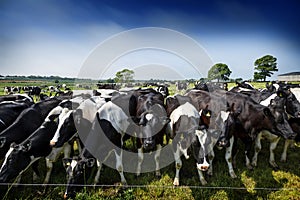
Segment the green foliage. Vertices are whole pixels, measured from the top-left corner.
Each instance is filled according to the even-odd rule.
[[[256,72],[254,72],[254,80],[261,80],[266,81],[266,77],[271,77],[274,71],[278,71],[277,65],[276,60],[277,62],[277,58],[270,55],[266,55],[256,60],[254,64],[255,66],[255,68],[254,69],[258,71]]]
[[[123,69],[123,70],[117,72],[115,76],[114,81],[117,83],[126,83],[133,82],[134,71],[132,70],[127,69]]]
[[[219,83],[219,80],[229,80],[229,77],[232,72],[231,71],[227,65],[223,63],[218,63],[214,65],[213,65],[209,71],[208,72],[208,78],[209,80],[213,80],[217,79]]]

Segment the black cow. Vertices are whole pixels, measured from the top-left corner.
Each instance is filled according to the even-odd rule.
[[[229,92],[224,93],[226,96],[226,100],[229,104],[233,105],[233,109],[236,113],[237,117],[236,116],[236,121],[234,129],[230,129],[233,131],[229,135],[233,134],[235,138],[240,138],[245,145],[246,165],[248,168],[252,169],[249,158],[251,147],[252,142],[256,138],[258,133],[263,130],[266,130],[274,134],[281,136],[285,138],[292,138],[296,135],[288,129],[283,128],[280,124],[278,124],[276,119],[268,107],[259,104],[249,97],[245,95],[237,93]],[[238,140],[234,139],[233,155],[235,155],[237,151],[237,141]]]
[[[257,166],[257,158],[258,154],[261,149],[261,139],[265,138],[269,140],[270,142],[270,155],[269,162],[272,167],[278,170],[278,166],[275,161],[274,151],[280,139],[281,138],[277,135],[273,134],[266,130],[262,130],[257,136],[255,140],[255,153],[252,160],[252,166]],[[271,100],[270,104],[267,106],[269,107],[271,112],[275,118],[277,125],[280,130],[284,130],[284,132],[293,132],[288,122],[288,118],[287,114],[285,110],[285,100],[284,98],[276,97],[277,98]]]
[[[33,102],[28,100],[28,99],[23,100],[19,100],[18,102],[9,101],[5,101],[0,103],[0,132],[1,132],[13,123],[19,115],[23,110],[29,107],[33,104]]]
[[[54,114],[47,117],[44,123],[25,140],[21,143],[17,144],[13,142],[10,146],[10,148],[6,154],[4,161],[0,170],[0,182],[5,183],[15,178],[22,173],[32,164],[42,157],[46,156],[50,153],[52,148],[49,144],[50,139],[52,138],[57,128],[57,123],[54,119],[58,116]],[[34,169],[36,174],[39,174],[35,165]]]
[[[0,159],[4,158],[5,154],[8,150],[10,146],[10,144],[14,142],[18,144],[19,143],[20,143],[24,140],[40,126],[46,117],[49,112],[61,102],[61,99],[56,98],[52,98],[47,100],[39,102],[24,110],[22,112],[14,122],[14,123],[10,125],[10,126],[0,133]]]

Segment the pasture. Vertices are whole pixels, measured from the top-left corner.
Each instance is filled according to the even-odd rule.
[[[286,163],[280,162],[280,158],[283,148],[284,140],[281,139],[275,151],[275,158],[280,168],[279,170],[273,170],[269,164],[269,144],[266,140],[262,141],[262,150],[259,155],[258,160],[258,166],[252,170],[248,170],[245,166],[244,151],[243,153],[244,145],[239,141],[239,152],[237,156],[237,167],[235,170],[237,178],[233,179],[229,176],[228,169],[225,159],[225,150],[215,150],[215,157],[213,165],[213,177],[206,177],[208,184],[204,186],[201,185],[196,168],[195,160],[192,155],[188,160],[181,156],[183,163],[180,176],[181,178],[181,186],[177,187],[173,187],[173,179],[175,176],[175,165],[174,163],[166,167],[161,170],[162,174],[161,178],[157,179],[154,172],[150,173],[145,173],[138,177],[131,173],[125,173],[128,185],[121,187],[119,183],[120,179],[117,171],[108,167],[104,166],[101,172],[100,181],[98,186],[94,187],[88,185],[77,194],[76,199],[179,199],[274,199],[300,199],[300,148],[296,146],[292,149],[288,149],[288,159]],[[6,185],[0,185],[0,198],[5,199],[62,199],[65,190],[66,178],[65,170],[60,159],[55,163],[50,182],[46,189],[42,184],[44,176],[46,172],[45,159],[40,159],[39,164],[41,176],[37,182],[32,182],[32,171],[30,167],[22,178],[21,185],[16,186]],[[3,86],[41,85],[54,85],[54,82],[39,82],[30,83],[26,82],[0,82],[0,94],[3,95]],[[263,88],[265,83],[254,83],[255,88]],[[171,95],[175,93],[175,85],[170,86]],[[68,81],[67,85],[74,90],[74,84]],[[88,183],[92,185],[92,179],[90,180],[86,177]],[[132,163],[132,168],[136,168],[137,163]],[[236,84],[231,83],[228,86],[228,88]],[[130,143],[128,147],[130,150]]]

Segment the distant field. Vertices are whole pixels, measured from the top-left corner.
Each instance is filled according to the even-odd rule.
[[[162,178],[157,180],[153,173],[146,173],[137,178],[131,173],[124,173],[128,183],[128,187],[123,188],[114,184],[120,182],[119,175],[116,170],[104,166],[101,174],[99,187],[86,187],[79,192],[76,199],[80,200],[105,199],[117,199],[121,200],[142,199],[150,200],[157,199],[172,199],[176,200],[191,199],[219,199],[223,200],[230,199],[247,199],[251,200],[256,199],[300,199],[300,151],[299,146],[288,150],[288,163],[283,163],[279,162],[284,142],[282,138],[275,152],[277,164],[280,166],[280,170],[275,171],[268,165],[269,153],[269,143],[262,140],[262,150],[258,158],[258,167],[251,171],[245,167],[244,162],[243,145],[239,143],[240,147],[240,151],[237,157],[237,166],[236,173],[238,178],[234,179],[230,178],[226,162],[224,158],[224,151],[215,150],[216,156],[213,165],[214,176],[205,178],[209,182],[204,188],[200,183],[196,169],[195,162],[192,156],[186,161],[182,156],[183,165],[180,176],[181,186],[174,188],[172,185],[175,174],[175,168],[174,163],[162,169]],[[16,187],[12,187],[5,185],[0,186],[0,199],[4,197],[7,199],[30,199],[34,200],[43,199],[62,199],[65,188],[62,184],[66,184],[66,174],[62,164],[61,159],[55,163],[53,173],[47,191],[43,194],[39,193],[44,189],[39,183],[42,183],[46,170],[44,158],[39,161],[39,167],[42,175],[39,180],[37,185],[25,185]],[[6,82],[0,81],[0,94],[3,94],[3,86],[42,85],[55,85],[55,82]],[[21,183],[28,184],[32,184],[32,171],[30,168],[23,176]],[[266,83],[251,83],[257,88],[264,88]],[[170,88],[172,95],[176,92],[173,84]],[[66,83],[69,87],[74,88],[74,83]],[[234,86],[236,83],[230,83],[228,87]],[[136,169],[136,163],[132,163],[132,167]],[[92,183],[91,178],[88,183]]]

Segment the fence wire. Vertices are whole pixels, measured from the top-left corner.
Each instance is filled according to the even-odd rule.
[[[112,187],[125,188],[123,189],[132,188],[151,188],[172,189],[216,189],[237,190],[247,190],[250,188],[242,187],[238,187],[212,186],[199,186],[195,185],[187,186],[180,186],[160,185],[121,185],[103,184],[99,185],[87,184],[89,185],[83,184],[74,184],[68,186],[81,187],[88,187],[99,188]],[[0,186],[26,186],[39,187],[43,186],[48,187],[65,187],[68,185],[66,184],[33,184],[21,183],[17,184],[5,183],[0,183]],[[258,187],[254,187],[256,188],[251,188],[251,190],[266,190],[271,191],[288,190],[286,191],[300,190],[300,188],[278,188]]]

